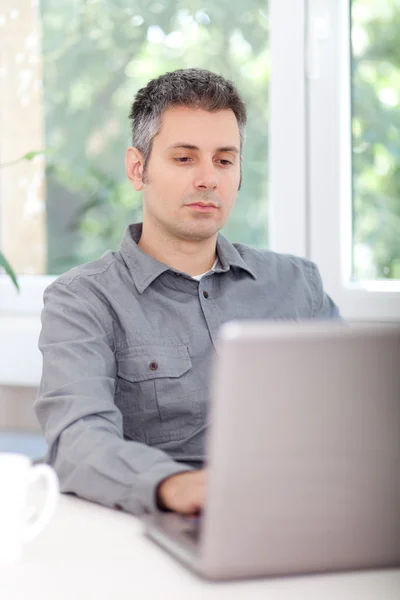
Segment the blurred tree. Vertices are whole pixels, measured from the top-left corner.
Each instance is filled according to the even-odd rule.
[[[400,279],[400,37],[400,0],[352,0],[352,11],[353,79],[353,198],[354,278]]]

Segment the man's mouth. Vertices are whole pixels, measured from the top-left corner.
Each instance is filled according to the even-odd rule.
[[[191,209],[196,210],[200,212],[212,212],[216,210],[217,210],[217,206],[213,203],[207,202],[197,202],[185,205]]]

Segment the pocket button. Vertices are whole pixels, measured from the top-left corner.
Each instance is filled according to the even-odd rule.
[[[158,369],[158,365],[155,361],[151,361],[153,362],[150,362],[149,366],[150,370],[154,371]]]

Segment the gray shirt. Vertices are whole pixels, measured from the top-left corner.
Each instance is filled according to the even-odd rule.
[[[155,488],[167,476],[201,465],[204,459],[204,442],[210,396],[210,369],[219,329],[223,323],[233,319],[250,319],[291,320],[340,318],[337,307],[324,291],[317,267],[309,260],[266,250],[256,250],[242,244],[232,244],[220,234],[217,241],[218,264],[199,281],[152,258],[137,246],[141,233],[141,224],[127,226],[119,251],[108,251],[99,259],[74,268],[56,279],[45,291],[39,347],[43,355],[43,375],[34,407],[48,444],[47,461],[57,470],[62,491],[71,492],[88,499],[137,514],[156,509]]]

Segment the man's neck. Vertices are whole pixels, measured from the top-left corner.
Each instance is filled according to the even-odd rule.
[[[210,270],[216,259],[216,242],[217,236],[199,242],[177,239],[171,239],[164,235],[160,240],[154,233],[150,236],[143,225],[143,230],[138,245],[142,250],[157,260],[176,270],[195,276],[202,274]]]

